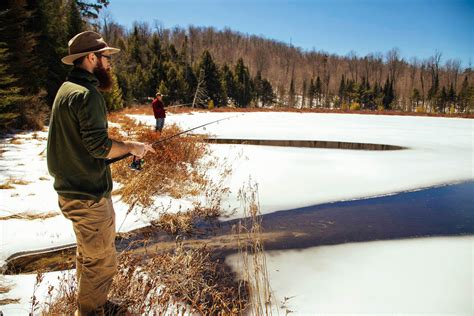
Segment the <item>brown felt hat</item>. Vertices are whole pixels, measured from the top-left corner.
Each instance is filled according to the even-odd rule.
[[[69,55],[62,58],[61,61],[65,64],[69,65],[73,65],[74,60],[87,55],[91,53],[108,51],[110,55],[111,54],[115,54],[121,50],[117,48],[109,47],[100,34],[92,31],[86,31],[78,34],[73,37],[68,43],[68,49]]]

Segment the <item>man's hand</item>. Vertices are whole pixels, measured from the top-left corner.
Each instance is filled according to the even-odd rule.
[[[130,146],[130,153],[135,156],[139,158],[141,158],[148,152],[156,153],[155,152],[155,151],[151,145],[149,144],[137,142],[127,142],[127,145]]]
[[[125,155],[129,153],[140,158],[141,158],[148,152],[156,153],[151,145],[144,143],[137,142],[131,141],[125,141],[125,142],[113,140],[111,149],[107,158],[111,159]]]

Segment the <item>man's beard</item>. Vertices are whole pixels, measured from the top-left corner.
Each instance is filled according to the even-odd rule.
[[[111,91],[113,84],[112,77],[109,70],[108,72],[103,66],[101,61],[99,61],[99,62],[96,66],[93,71],[93,73],[99,81],[99,85],[98,90],[106,92]]]

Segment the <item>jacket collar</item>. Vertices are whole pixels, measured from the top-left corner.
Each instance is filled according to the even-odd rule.
[[[79,67],[74,67],[72,71],[69,74],[67,80],[70,81],[80,81],[84,82],[85,81],[90,83],[95,86],[99,86],[99,82],[97,78],[91,73]]]

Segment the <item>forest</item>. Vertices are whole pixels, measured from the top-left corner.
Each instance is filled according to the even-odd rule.
[[[443,52],[435,51],[431,57],[424,59],[414,57],[408,60],[402,57],[399,49],[394,48],[385,53],[375,52],[361,57],[354,51],[342,56],[315,49],[307,51],[289,44],[255,35],[245,34],[229,29],[218,30],[210,26],[194,26],[165,28],[157,19],[153,25],[138,21],[129,29],[110,19],[107,8],[111,0],[80,1],[76,0],[6,0],[0,6],[0,128],[40,128],[47,119],[55,94],[71,69],[59,60],[68,53],[67,42],[76,34],[87,29],[100,32],[109,45],[123,50],[113,58],[114,89],[105,96],[110,111],[134,104],[146,103],[159,91],[165,95],[165,105],[180,105],[200,107],[274,107],[307,108],[350,111],[397,111],[448,114],[471,113],[474,109],[474,79],[471,67],[463,67],[459,59],[443,60]]]

